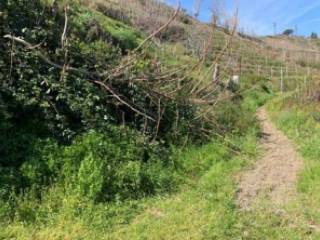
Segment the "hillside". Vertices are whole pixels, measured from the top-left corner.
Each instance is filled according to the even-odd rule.
[[[168,6],[161,1],[151,0],[78,0],[74,1],[24,0],[7,0],[0,3],[0,85],[0,239],[138,239],[280,239],[288,236],[292,239],[307,239],[312,219],[302,213],[300,197],[309,203],[307,211],[311,212],[319,205],[314,202],[318,196],[307,198],[311,190],[302,184],[319,182],[317,174],[305,173],[301,187],[305,190],[297,199],[289,197],[278,206],[268,197],[278,193],[287,197],[281,186],[294,188],[302,167],[290,163],[297,163],[299,149],[274,127],[272,121],[299,145],[305,133],[316,139],[319,132],[306,130],[317,120],[317,89],[319,70],[317,41],[300,38],[270,37],[261,38],[248,36],[237,32],[237,21],[235,17],[229,20],[229,26],[221,27],[218,23],[218,11],[212,23],[203,23],[188,15],[185,10]],[[242,203],[248,200],[262,207],[248,212]],[[288,110],[294,119],[288,118],[278,112]],[[305,152],[315,145],[308,141],[303,147]],[[300,114],[300,108],[306,103],[311,108]],[[296,126],[295,120],[306,121],[301,129]],[[264,180],[273,175],[273,188]],[[293,209],[285,204],[292,202],[300,207]],[[256,116],[257,109],[266,104],[261,114]],[[265,153],[262,149],[267,146],[273,147]],[[311,156],[319,156],[316,148]],[[282,177],[287,170],[294,173]],[[304,223],[298,229],[290,227]],[[291,221],[291,215],[300,216]],[[260,143],[264,139],[272,143]]]

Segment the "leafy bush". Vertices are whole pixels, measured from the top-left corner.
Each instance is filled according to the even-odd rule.
[[[0,201],[7,201],[9,205],[5,205],[0,210],[0,214],[4,216],[10,215],[10,204],[21,206],[19,215],[28,215],[30,209],[23,204],[28,204],[28,200],[24,201],[23,199],[30,197],[34,200],[39,199],[53,186],[59,186],[65,189],[65,195],[78,195],[82,198],[91,201],[109,201],[140,198],[149,195],[156,194],[174,189],[178,180],[174,159],[171,151],[155,142],[151,143],[146,137],[133,130],[125,128],[113,127],[102,133],[92,131],[79,137],[69,146],[58,146],[53,140],[42,140],[34,141],[31,155],[26,156],[20,167],[3,168],[0,164]],[[19,196],[8,201],[11,194]]]
[[[250,109],[245,108],[241,103],[233,102],[227,102],[223,104],[220,104],[216,111],[217,121],[218,126],[220,126],[220,133],[222,130],[222,133],[227,133],[231,132],[235,134],[241,134],[247,131],[247,129],[257,124],[255,118],[254,119],[250,113]]]
[[[63,159],[59,155],[61,148],[52,140],[49,139],[45,140],[39,140],[34,143],[32,147],[32,153],[23,163],[19,169],[22,177],[24,179],[26,187],[34,189],[42,189],[42,187],[54,183],[59,174],[61,167]]]
[[[71,183],[70,189],[77,189],[78,193],[84,197],[96,200],[107,200],[131,198],[138,198],[148,194],[155,194],[162,191],[172,189],[173,184],[176,180],[174,176],[174,164],[173,160],[170,156],[170,152],[156,143],[152,144],[144,137],[138,133],[129,129],[123,129],[115,128],[109,133],[103,133],[91,132],[80,137],[70,146],[65,148],[62,155],[64,163],[62,169],[62,176],[63,182]]]

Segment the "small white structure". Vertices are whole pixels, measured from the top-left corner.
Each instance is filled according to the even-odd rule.
[[[239,89],[240,83],[240,76],[238,75],[234,75],[230,76],[230,77],[227,84],[229,90],[233,91],[237,91]]]
[[[239,85],[240,83],[240,79],[239,75],[233,75],[232,77],[231,75],[230,82],[232,84]]]

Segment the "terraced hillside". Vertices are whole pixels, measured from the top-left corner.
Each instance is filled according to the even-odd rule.
[[[229,25],[222,28],[218,22],[219,12],[214,11],[212,23],[203,23],[188,15],[186,11],[168,6],[159,1],[149,0],[78,0],[74,1],[28,0],[5,0],[0,3],[0,77],[0,239],[234,239],[240,237],[246,239],[282,238],[281,221],[298,224],[282,213],[267,221],[278,209],[267,211],[267,207],[251,212],[244,211],[238,204],[240,175],[246,169],[250,170],[261,153],[259,140],[263,135],[256,114],[256,110],[279,91],[296,99],[315,99],[314,88],[318,74],[317,61],[310,58],[291,57],[296,49],[282,47],[281,42],[295,39],[253,37],[238,33],[236,15],[229,20]],[[297,233],[286,227],[288,236],[304,237],[309,225]],[[270,133],[277,133],[272,124],[267,122]],[[293,149],[284,136],[280,142]],[[305,51],[314,51],[314,45]],[[302,45],[307,40],[300,39]]]

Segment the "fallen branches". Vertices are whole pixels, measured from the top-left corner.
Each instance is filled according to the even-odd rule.
[[[229,49],[236,30],[236,23],[230,35],[226,35],[225,44],[219,55],[214,52],[214,43],[216,31],[216,23],[214,18],[211,31],[205,27],[210,33],[200,40],[206,39],[200,53],[199,59],[190,57],[187,62],[183,58],[176,57],[173,65],[164,60],[167,64],[162,65],[161,60],[167,58],[173,52],[165,51],[161,52],[154,49],[148,51],[153,43],[153,39],[168,27],[177,17],[180,11],[180,3],[168,20],[140,43],[138,47],[124,56],[119,54],[119,59],[115,59],[116,66],[108,67],[109,61],[102,60],[95,64],[94,58],[84,64],[83,69],[69,66],[69,62],[74,64],[73,52],[69,55],[67,50],[74,50],[72,43],[67,34],[69,26],[68,6],[64,7],[64,23],[61,27],[61,39],[51,45],[59,47],[50,51],[59,50],[57,55],[50,56],[48,50],[39,48],[40,45],[34,45],[20,37],[5,34],[4,38],[8,39],[25,47],[25,50],[33,51],[37,57],[52,67],[61,70],[61,79],[67,71],[73,73],[78,79],[89,82],[104,91],[103,105],[107,102],[106,111],[112,115],[113,119],[135,124],[140,130],[144,120],[144,132],[148,132],[155,139],[169,131],[179,136],[183,125],[188,135],[198,131],[204,126],[211,128],[215,120],[211,110],[222,98],[224,89],[212,82],[211,68],[209,67],[210,76],[206,76],[206,71],[211,63],[208,55],[213,54],[213,63],[217,64]],[[60,54],[61,50],[65,52],[64,60],[59,58],[59,63],[54,62],[57,57],[63,58]],[[192,129],[190,123],[195,123],[198,129]],[[214,79],[219,79],[218,69],[216,71]],[[67,79],[75,79],[73,75],[69,74]],[[86,56],[81,60],[86,62]],[[55,79],[55,71],[52,78]]]
[[[64,66],[53,62],[44,54],[40,50],[36,49],[39,47],[33,45],[30,43],[18,37],[13,36],[8,34],[9,35],[5,35],[4,38],[9,39],[13,41],[17,42],[23,45],[28,49],[31,50],[36,51],[37,54],[44,62],[53,67],[62,70],[64,70]],[[75,73],[82,74],[89,77],[99,77],[102,75],[99,73],[95,72],[91,72],[84,70],[68,66],[66,66],[65,69],[67,71],[73,72]]]

